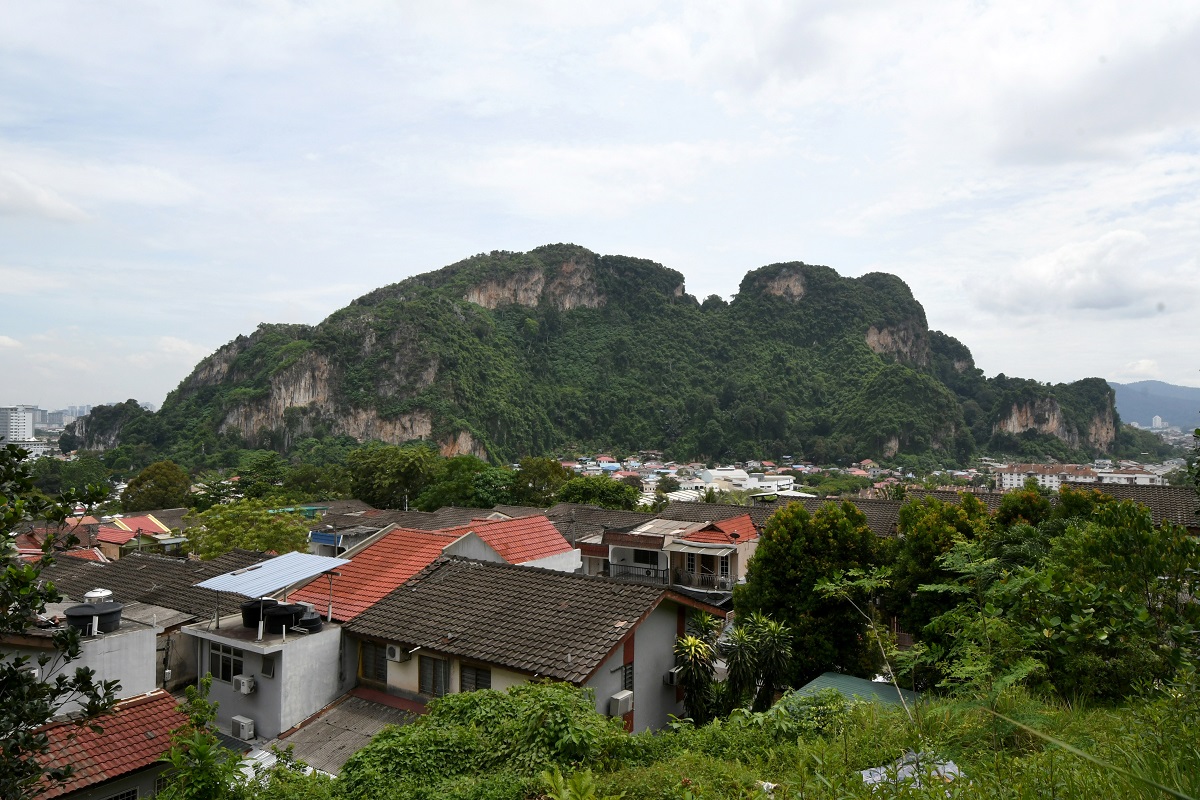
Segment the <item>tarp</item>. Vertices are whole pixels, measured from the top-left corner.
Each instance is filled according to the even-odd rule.
[[[239,594],[249,597],[262,597],[349,563],[349,560],[305,553],[292,552],[237,570],[219,575],[196,584],[197,587]]]
[[[665,551],[719,556],[733,554],[736,550],[735,546],[712,544],[700,544],[687,542],[680,540],[674,540],[664,545],[662,549]]]

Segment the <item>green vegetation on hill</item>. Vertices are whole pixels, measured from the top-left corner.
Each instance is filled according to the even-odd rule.
[[[663,450],[671,458],[717,460],[790,454],[825,463],[846,463],[868,456],[927,453],[961,464],[977,449],[1061,455],[1102,450],[1105,443],[1087,439],[1096,419],[1113,426],[1111,390],[1098,379],[1053,387],[1006,377],[984,378],[964,345],[928,327],[923,309],[900,278],[878,272],[850,279],[827,267],[795,263],[774,264],[747,273],[732,303],[710,298],[702,304],[683,291],[683,275],[644,259],[601,255],[560,243],[524,253],[492,252],[373,291],[314,326],[265,324],[206,358],[153,415],[130,403],[97,411],[63,437],[63,446],[118,451],[115,461],[135,467],[164,457],[194,469],[234,466],[243,447],[291,451],[304,441],[346,435],[359,439],[425,439],[459,451],[465,447],[498,463],[571,449]],[[996,424],[1018,404],[1050,403],[1063,424],[1058,432],[993,437]]]

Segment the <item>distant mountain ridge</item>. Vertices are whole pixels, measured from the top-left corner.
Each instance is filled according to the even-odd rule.
[[[977,449],[1065,459],[1111,451],[1120,431],[1112,389],[1099,377],[1055,386],[1002,375],[986,379],[961,341],[928,327],[924,310],[902,279],[882,272],[845,278],[830,268],[791,261],[749,271],[730,303],[715,295],[701,301],[686,292],[683,274],[642,258],[599,255],[576,245],[557,244],[522,253],[494,251],[369,292],[317,325],[263,325],[204,359],[153,415],[130,410],[94,416],[71,432],[86,447],[147,446],[192,465],[218,465],[222,453],[243,445],[288,451],[299,440],[339,435],[393,442],[428,439],[448,454],[469,452],[498,461],[574,449],[659,449],[678,459],[719,459],[789,454],[827,463],[910,453],[962,461]]]
[[[1136,422],[1143,427],[1149,427],[1154,416],[1159,416],[1169,425],[1177,426],[1186,431],[1200,427],[1200,388],[1175,385],[1155,380],[1146,380],[1127,384],[1109,381],[1109,385],[1114,389],[1117,408],[1123,420],[1127,422]]]

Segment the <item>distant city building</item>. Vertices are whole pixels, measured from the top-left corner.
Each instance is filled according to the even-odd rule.
[[[0,436],[4,437],[6,443],[21,442],[32,440],[34,435],[34,407],[24,406],[11,406],[7,407],[0,407]]]
[[[1164,428],[1165,424],[1163,418],[1158,415],[1152,416],[1151,427],[1157,429]]]

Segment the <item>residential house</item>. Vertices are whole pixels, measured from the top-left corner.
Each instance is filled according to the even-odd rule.
[[[618,583],[600,578],[461,559],[440,558],[410,581],[344,625],[357,653],[360,683],[396,695],[422,700],[472,689],[502,689],[531,680],[548,679],[564,681],[594,690],[598,712],[621,717],[629,730],[657,729],[684,712],[673,650],[675,639],[683,632],[688,611],[693,608],[723,615],[723,611],[662,587]]]
[[[42,568],[42,577],[51,582],[66,598],[82,603],[88,593],[98,588],[111,590],[113,600],[124,604],[123,618],[153,627],[155,642],[145,657],[153,676],[150,688],[156,685],[172,691],[195,681],[198,673],[197,655],[192,642],[182,631],[183,626],[201,619],[218,617],[237,608],[243,597],[196,587],[196,583],[226,572],[246,568],[264,561],[264,554],[243,550],[235,550],[208,561],[174,558],[135,552],[115,562],[104,563],[76,558],[61,558]]]
[[[66,782],[47,786],[38,796],[46,800],[135,800],[140,797],[152,797],[162,789],[167,764],[160,760],[171,746],[171,732],[186,723],[186,716],[179,708],[177,699],[163,690],[154,690],[119,702],[112,713],[97,721],[99,730],[67,720],[56,721],[43,729],[48,738],[49,750],[43,765],[51,768],[72,767],[74,772]]]
[[[352,619],[441,556],[455,556],[573,572],[581,567],[581,555],[544,515],[513,519],[479,520],[461,527],[438,531],[427,531],[390,527],[342,556],[351,562],[330,575],[319,577],[290,594],[292,601],[311,603],[318,612],[334,620],[345,621]]]
[[[182,553],[186,538],[150,513],[134,516],[114,517],[100,524],[96,536],[101,551],[110,559],[116,560],[132,552],[149,552],[169,555]]]

